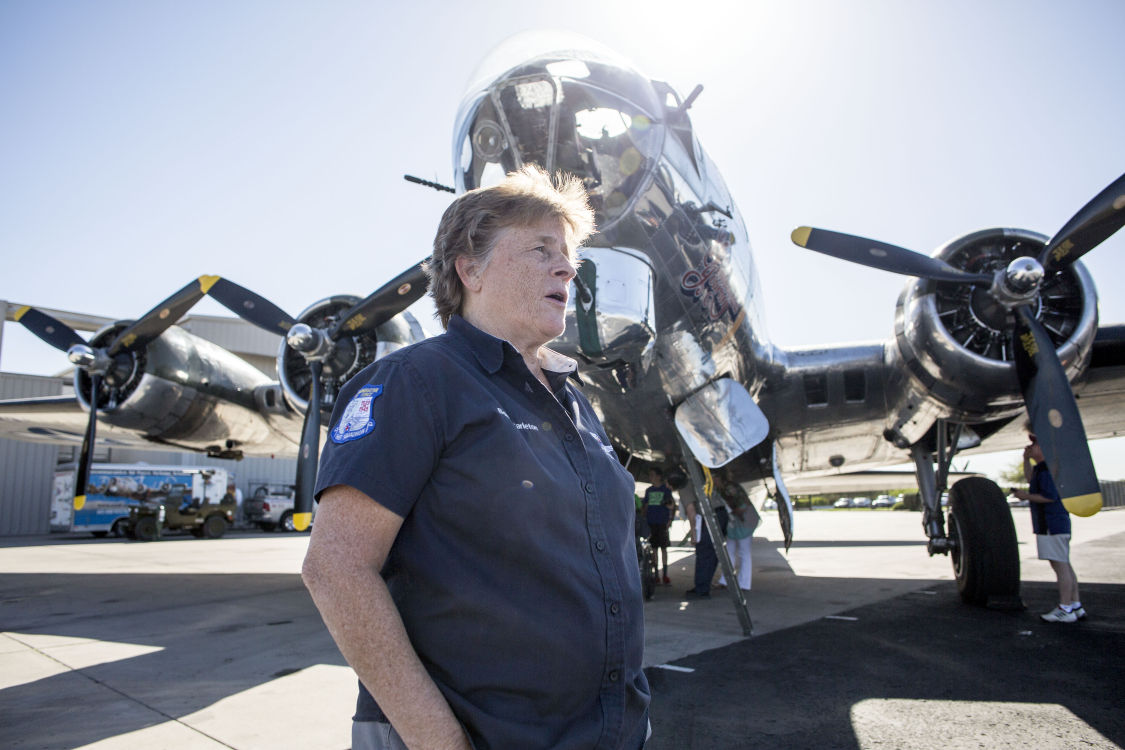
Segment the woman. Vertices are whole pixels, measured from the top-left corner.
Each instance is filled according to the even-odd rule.
[[[752,578],[752,567],[751,544],[753,532],[760,523],[760,517],[746,493],[739,484],[733,481],[727,481],[720,490],[720,494],[730,509],[730,518],[727,531],[727,548],[732,567],[736,570],[737,585],[747,594],[751,588]],[[726,585],[725,574],[721,574],[719,584],[720,588]]]
[[[445,334],[392,353],[366,368],[340,392],[320,468],[316,492],[320,505],[302,574],[329,630],[362,682],[353,729],[354,748],[639,748],[647,735],[648,686],[640,666],[643,647],[642,601],[633,541],[633,478],[621,467],[589,403],[569,380],[577,365],[544,345],[562,333],[576,249],[593,230],[593,218],[580,183],[527,166],[493,187],[468,192],[454,201],[441,220],[426,273]]]

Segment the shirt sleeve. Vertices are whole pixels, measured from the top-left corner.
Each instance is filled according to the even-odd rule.
[[[1037,481],[1038,493],[1053,500],[1059,500],[1060,496],[1054,483],[1053,478],[1048,470],[1045,466],[1034,474]]]
[[[363,370],[344,387],[337,398],[319,467],[315,492],[318,501],[323,490],[335,485],[347,485],[363,492],[391,511],[405,518],[431,476],[442,451],[442,435],[432,407],[434,402],[426,381],[408,361],[396,359],[392,361],[380,360]]]

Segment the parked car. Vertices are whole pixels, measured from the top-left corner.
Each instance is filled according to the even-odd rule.
[[[294,531],[293,520],[295,489],[294,485],[262,485],[255,490],[252,497],[244,501],[243,510],[246,520],[267,532],[279,529],[285,532]],[[315,520],[316,507],[314,503],[313,516]]]
[[[852,507],[863,508],[868,508],[872,507],[872,500],[868,497],[854,497],[852,500]]]
[[[848,508],[852,507],[852,502],[851,498],[842,497],[837,500],[834,504],[834,508]]]
[[[896,501],[888,495],[878,495],[872,503],[872,508],[889,508],[893,507]]]

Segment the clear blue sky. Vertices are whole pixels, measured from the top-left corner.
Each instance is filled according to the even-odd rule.
[[[110,0],[87,2],[4,0],[0,5],[0,300],[134,318],[197,275],[221,274],[258,291],[293,313],[331,293],[365,294],[425,255],[448,196],[402,182],[404,172],[451,182],[451,126],[472,69],[501,40],[526,29],[555,28],[579,32],[617,50],[644,71],[686,92],[699,82],[706,88],[691,111],[703,144],[716,160],[746,220],[759,263],[770,335],[782,346],[882,339],[891,336],[894,301],[906,280],[824,258],[790,245],[789,231],[802,223],[862,234],[928,253],[954,236],[990,226],[1015,226],[1052,234],[1086,201],[1125,170],[1124,3],[1114,0],[1060,3],[1029,1],[682,2],[446,3]],[[1086,257],[1101,292],[1102,322],[1125,322],[1125,236],[1123,232]],[[7,324],[1,365],[7,370],[48,373],[66,366],[60,354]],[[1099,472],[1106,477],[1125,477],[1125,439],[1094,444]],[[208,299],[198,312],[226,314]]]

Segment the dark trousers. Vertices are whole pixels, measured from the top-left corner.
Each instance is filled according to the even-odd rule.
[[[695,551],[696,557],[695,561],[694,590],[698,593],[709,593],[712,579],[718,563],[716,552],[709,537],[704,537],[699,543],[695,544]]]

